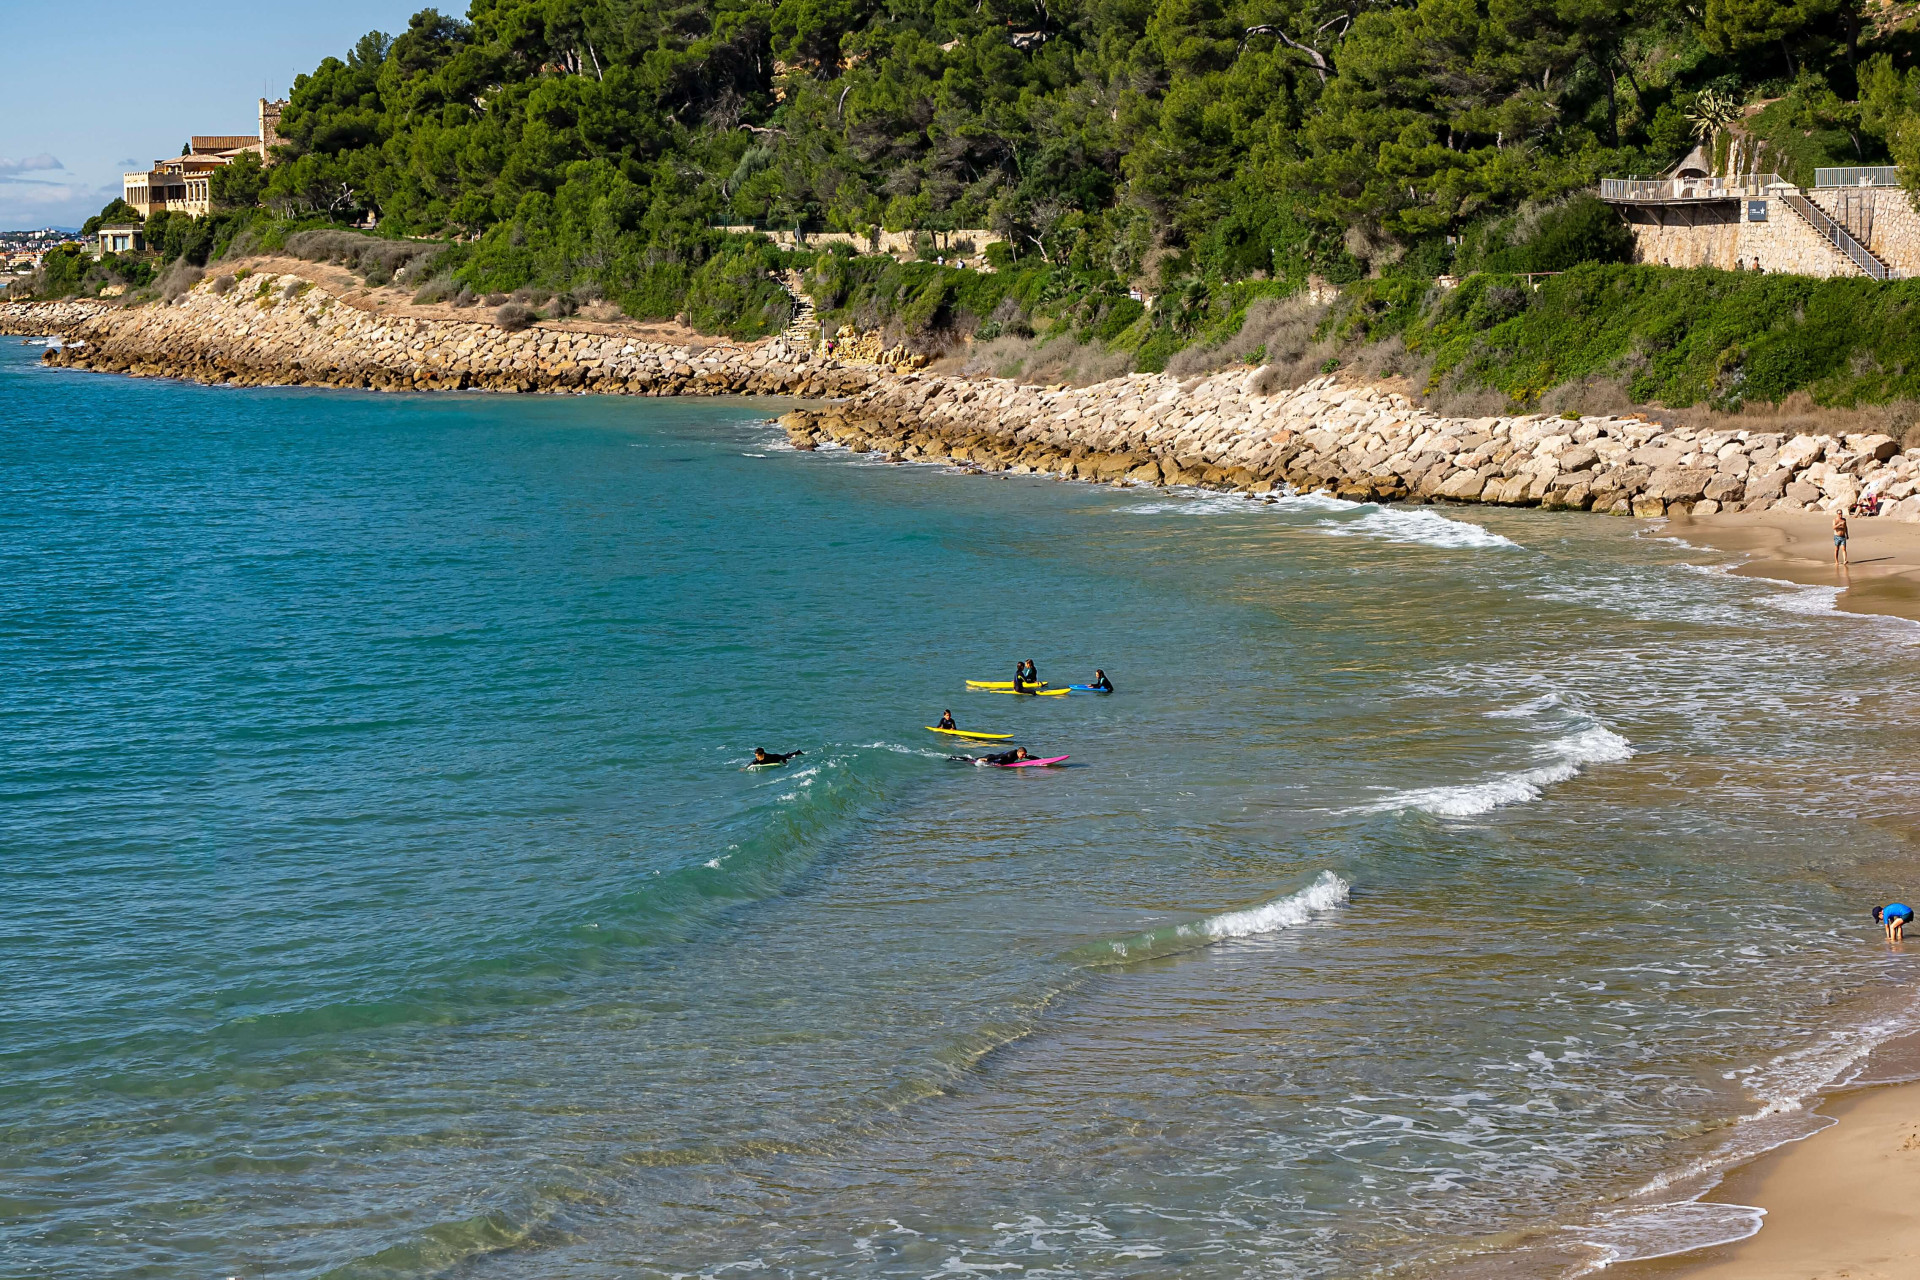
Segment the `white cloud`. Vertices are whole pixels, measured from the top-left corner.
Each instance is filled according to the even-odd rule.
[[[32,172],[62,171],[64,167],[60,161],[49,153],[43,152],[37,155],[18,160],[13,160],[0,157],[0,177],[15,175]]]

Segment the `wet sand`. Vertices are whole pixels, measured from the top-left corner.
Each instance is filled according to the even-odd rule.
[[[1852,567],[1843,571],[1834,565],[1830,515],[1823,512],[1762,512],[1758,513],[1672,518],[1671,532],[1691,543],[1749,556],[1733,573],[1810,585],[1844,587],[1835,605],[1846,612],[1884,614],[1920,621],[1920,524],[1877,518],[1851,519],[1849,549]]]
[[[1733,1172],[1706,1200],[1760,1206],[1768,1211],[1759,1233],[1742,1241],[1665,1259],[1617,1265],[1607,1275],[1628,1280],[1842,1280],[1876,1280],[1911,1274],[1920,1256],[1920,1083],[1873,1088],[1841,1095],[1819,1109],[1839,1122],[1813,1136],[1777,1150]]]

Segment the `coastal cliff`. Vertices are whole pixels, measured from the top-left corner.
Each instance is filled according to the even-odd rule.
[[[203,282],[170,303],[124,308],[86,302],[0,305],[0,332],[63,334],[44,358],[53,366],[228,384],[649,395],[771,394],[830,400],[824,408],[790,412],[779,420],[799,449],[831,444],[901,459],[934,458],[985,471],[1049,474],[1073,480],[1207,488],[1261,494],[1279,489],[1324,490],[1355,501],[1448,501],[1600,511],[1623,515],[1845,509],[1866,491],[1879,494],[1893,518],[1920,522],[1920,454],[1883,435],[1804,435],[1669,427],[1634,415],[1573,417],[1537,414],[1466,419],[1435,415],[1402,394],[1323,376],[1297,388],[1275,387],[1265,367],[1182,381],[1165,374],[1136,374],[1081,388],[1027,386],[1004,380],[951,377],[836,361],[781,338],[750,344],[675,345],[547,322],[513,332],[484,321],[385,316],[355,307],[303,277],[266,275]]]

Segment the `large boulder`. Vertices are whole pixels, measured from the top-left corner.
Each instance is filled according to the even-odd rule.
[[[1463,469],[1454,473],[1441,484],[1437,491],[1437,496],[1457,500],[1473,500],[1480,498],[1487,480],[1479,471]]]
[[[1631,513],[1637,517],[1659,517],[1666,514],[1666,505],[1664,501],[1646,494],[1634,497],[1631,504]]]
[[[1746,501],[1778,499],[1783,495],[1792,478],[1792,473],[1784,468],[1769,471],[1755,478],[1750,477],[1745,487]]]
[[[1784,500],[1790,503],[1801,505],[1817,503],[1822,497],[1820,488],[1804,481],[1796,481],[1786,486]]]
[[[1598,460],[1598,453],[1589,445],[1581,444],[1560,453],[1557,458],[1557,465],[1563,472],[1575,472],[1591,468]]]
[[[1721,504],[1739,501],[1745,496],[1745,484],[1741,478],[1723,471],[1715,473],[1704,488],[1704,498]]]
[[[1818,460],[1824,456],[1831,441],[1831,437],[1802,435],[1794,437],[1784,444],[1774,458],[1776,465],[1791,470],[1798,470]]]
[[[1693,502],[1703,497],[1708,484],[1716,474],[1712,469],[1668,467],[1654,472],[1647,485],[1646,496],[1667,501]]]

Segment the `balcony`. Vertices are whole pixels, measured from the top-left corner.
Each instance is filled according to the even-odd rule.
[[[1776,173],[1716,177],[1708,176],[1649,179],[1603,179],[1600,184],[1600,199],[1609,203],[1635,205],[1681,205],[1709,201],[1735,201],[1774,194],[1781,188],[1792,189],[1792,185]]]

